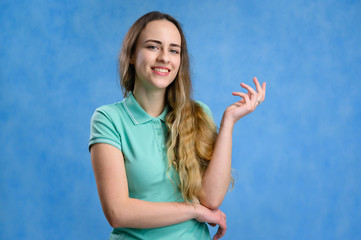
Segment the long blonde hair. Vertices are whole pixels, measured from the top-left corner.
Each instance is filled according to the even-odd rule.
[[[186,41],[181,26],[174,18],[169,15],[154,11],[146,14],[137,20],[129,30],[124,39],[119,59],[119,67],[120,79],[123,93],[125,98],[134,89],[135,75],[134,65],[130,64],[130,60],[135,51],[136,42],[141,32],[150,21],[165,19],[173,23],[177,28],[181,36],[181,61],[178,73],[175,79],[167,88],[166,95],[166,99],[170,109],[166,117],[166,124],[168,129],[167,152],[169,167],[174,166],[178,172],[180,181],[179,186],[183,197],[185,201],[198,203],[200,197],[204,194],[202,190],[202,181],[203,175],[211,159],[217,135],[217,130],[214,123],[198,103],[191,99],[192,88],[188,53]]]

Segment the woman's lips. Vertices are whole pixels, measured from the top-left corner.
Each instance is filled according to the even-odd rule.
[[[165,76],[169,75],[170,71],[170,69],[163,67],[153,67],[151,68],[154,73],[161,76]]]

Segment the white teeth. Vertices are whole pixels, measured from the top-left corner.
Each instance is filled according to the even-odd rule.
[[[165,73],[169,71],[167,69],[159,68],[154,68],[155,71],[161,72]]]

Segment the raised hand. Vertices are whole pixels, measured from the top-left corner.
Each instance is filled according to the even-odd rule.
[[[252,112],[256,109],[256,107],[260,105],[264,100],[265,99],[266,87],[266,82],[262,83],[262,88],[256,77],[254,77],[253,80],[255,84],[257,92],[251,87],[245,83],[241,83],[241,87],[245,88],[248,92],[247,93],[239,92],[232,92],[232,95],[241,97],[242,99],[236,102],[231,105],[226,109],[224,114],[224,118],[231,120],[234,125],[239,119]]]

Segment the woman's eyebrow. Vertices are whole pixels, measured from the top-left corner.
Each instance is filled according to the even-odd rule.
[[[162,42],[158,40],[148,39],[150,40],[147,40],[143,43],[151,42],[155,42],[153,43],[160,44],[161,46]],[[178,44],[172,43],[169,45],[173,47],[177,47],[181,48],[182,47]]]

